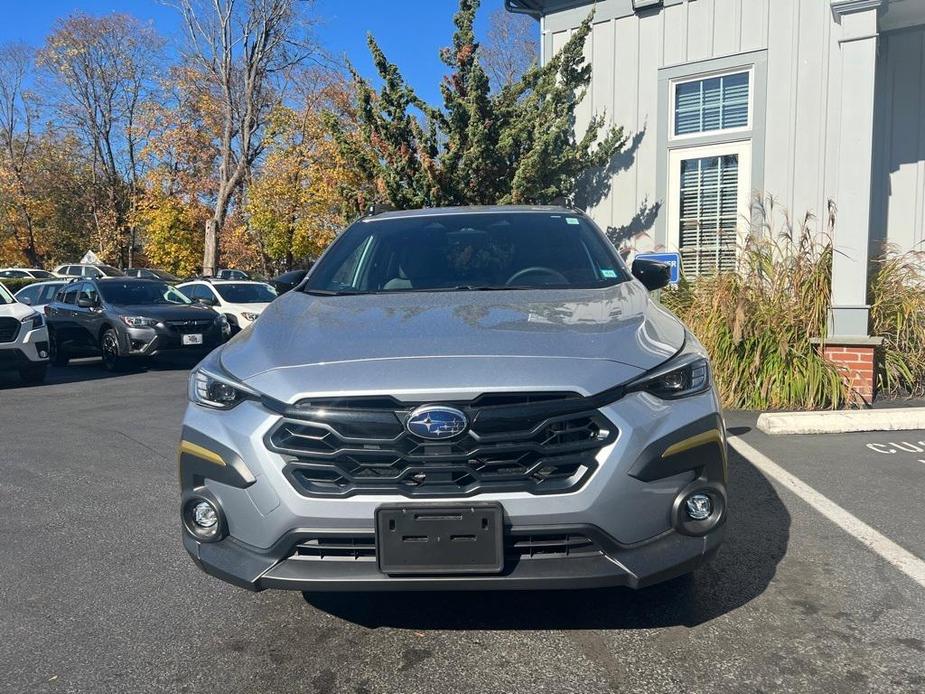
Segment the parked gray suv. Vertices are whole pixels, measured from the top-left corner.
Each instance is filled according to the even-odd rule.
[[[179,453],[184,544],[196,563],[207,573],[248,589],[284,588],[304,591],[573,588],[621,585],[637,588],[690,572],[713,554],[723,539],[726,505],[726,448],[723,424],[704,349],[682,324],[647,293],[667,283],[667,266],[636,260],[631,273],[595,224],[580,212],[558,207],[485,207],[392,212],[363,218],[345,230],[296,289],[273,302],[253,325],[205,358],[192,373]]]

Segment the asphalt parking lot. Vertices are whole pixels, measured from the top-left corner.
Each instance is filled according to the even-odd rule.
[[[740,455],[730,456],[730,534],[719,555],[690,581],[676,581],[639,592],[623,590],[497,594],[330,595],[305,600],[296,592],[247,593],[199,573],[180,546],[175,455],[189,364],[162,365],[144,372],[110,376],[91,360],[51,371],[48,385],[21,389],[12,378],[0,375],[0,523],[3,545],[0,581],[0,690],[7,692],[441,692],[715,692],[840,691],[917,692],[925,690],[925,589]],[[920,499],[925,476],[925,432],[770,439],[754,430],[751,415],[733,413],[727,423],[732,431],[785,469],[919,558],[925,558],[925,509]]]

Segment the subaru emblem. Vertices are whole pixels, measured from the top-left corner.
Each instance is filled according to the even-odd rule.
[[[406,423],[407,430],[412,434],[420,438],[436,440],[454,437],[464,432],[468,424],[468,420],[463,412],[454,408],[434,405],[425,405],[414,410]]]

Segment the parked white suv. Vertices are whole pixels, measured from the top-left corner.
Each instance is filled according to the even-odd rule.
[[[250,325],[277,296],[276,290],[270,285],[263,282],[209,279],[202,279],[181,284],[176,287],[192,301],[212,306],[214,310],[225,315],[229,322],[234,333]]]
[[[10,368],[18,370],[23,381],[30,383],[37,383],[43,381],[46,375],[49,356],[49,339],[44,315],[17,301],[1,282],[0,284],[0,368]]]
[[[2,268],[0,271],[0,279],[54,279],[55,275],[48,271],[36,268]]]
[[[53,272],[60,277],[79,277],[97,279],[103,277],[119,277],[124,276],[123,272],[117,268],[104,264],[88,264],[67,264],[58,266]]]

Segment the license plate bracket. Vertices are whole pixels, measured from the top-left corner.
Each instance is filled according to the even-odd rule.
[[[460,574],[496,574],[503,570],[504,557],[503,536],[503,512],[500,504],[486,502],[474,504],[428,505],[389,504],[378,507],[375,512],[377,556],[380,571],[390,575]]]
[[[182,344],[187,346],[196,345],[203,345],[203,334],[183,334],[182,337]]]

